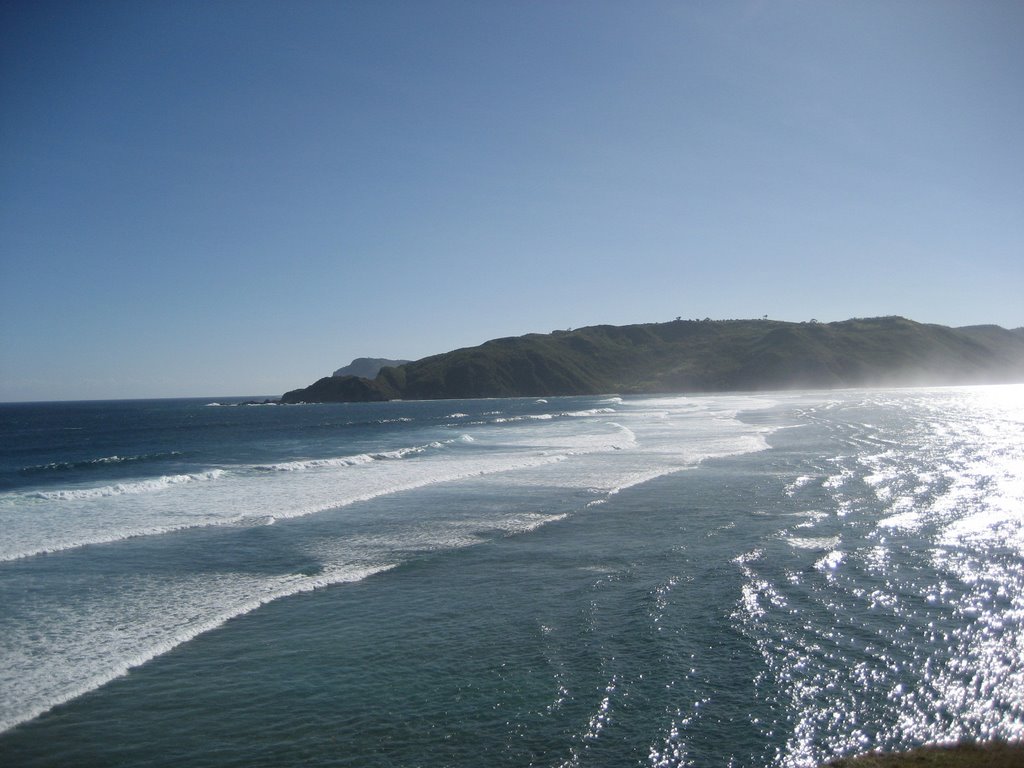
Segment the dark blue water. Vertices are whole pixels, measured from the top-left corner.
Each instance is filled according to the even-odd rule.
[[[5,524],[35,509],[48,523],[25,522],[11,542],[46,539],[49,554],[13,555],[0,564],[0,640],[9,728],[0,735],[0,758],[10,765],[807,766],[837,755],[968,737],[1024,736],[1024,454],[1024,417],[1019,387],[690,398],[398,403],[376,406],[210,407],[194,402],[28,407],[3,429],[90,432],[49,453],[26,439],[24,453],[5,448]],[[78,515],[177,522],[191,508],[197,525],[128,538]],[[214,478],[148,485],[144,481],[215,470]],[[84,530],[110,533],[104,543],[73,544]],[[155,458],[94,466],[91,459],[129,455]],[[50,424],[27,417],[36,407]],[[65,513],[67,532],[51,523]]]

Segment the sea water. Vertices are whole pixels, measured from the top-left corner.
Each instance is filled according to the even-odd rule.
[[[520,399],[283,406],[190,400],[0,405],[0,765],[292,766],[810,766],[836,756],[957,739],[1024,738],[1024,386],[689,396]]]

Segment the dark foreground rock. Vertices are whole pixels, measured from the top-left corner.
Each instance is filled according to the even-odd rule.
[[[825,764],[830,768],[1024,768],[1024,744],[991,743],[982,745],[969,744],[941,747],[928,747],[901,753],[863,755],[859,757],[839,759]]]

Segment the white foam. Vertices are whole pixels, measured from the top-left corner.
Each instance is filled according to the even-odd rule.
[[[923,519],[921,512],[914,510],[908,510],[879,520],[877,524],[879,527],[890,528],[905,531],[913,531],[918,530],[921,526]]]
[[[490,423],[501,424],[528,421],[547,421],[559,418],[583,418],[590,417],[602,414],[615,413],[615,409],[606,407],[604,408],[596,408],[577,411],[566,411],[554,413],[534,414],[528,414],[508,417],[502,416],[492,419]]]
[[[80,462],[57,462],[39,466],[27,467],[26,471],[69,469],[78,466],[113,464],[134,460],[132,457],[121,457],[113,454],[113,456],[97,458]]]
[[[786,496],[793,496],[800,489],[806,486],[814,480],[814,477],[803,475],[805,476],[799,476],[786,486],[785,490]]]
[[[828,537],[799,537],[791,536],[786,538],[787,543],[791,546],[798,549],[813,550],[827,550],[835,548],[839,543],[840,539],[838,536]]]
[[[266,465],[255,465],[255,469],[265,471],[297,472],[315,469],[349,467],[376,461],[398,460],[433,449],[443,448],[446,443],[461,442],[472,442],[472,438],[467,435],[463,435],[459,438],[445,442],[435,441],[423,445],[401,448],[389,451],[366,453],[348,456],[292,461]]]
[[[210,577],[167,579],[161,576],[139,586],[137,578],[116,601],[105,601],[97,612],[85,611],[66,617],[60,628],[46,636],[42,645],[31,627],[9,631],[5,638],[7,669],[4,698],[0,702],[0,732],[37,717],[52,708],[87,693],[190,640],[275,600],[333,585],[360,581],[395,567],[390,563],[339,567],[311,575],[288,575],[258,582],[239,574],[228,574],[211,583]],[[38,664],[39,653],[48,658],[45,665]],[[110,632],[112,626],[121,631]]]
[[[844,553],[838,550],[833,550],[815,562],[815,568],[824,571],[833,571],[839,567],[845,557]]]
[[[200,522],[160,525],[120,526],[113,530],[106,529],[69,532],[66,536],[54,535],[39,543],[34,543],[23,536],[7,536],[4,542],[4,547],[0,549],[0,562],[51,554],[92,545],[107,544],[147,536],[170,534],[194,528],[238,523],[246,519],[240,516],[216,520],[207,520]]]
[[[149,461],[168,458],[174,456],[181,455],[181,451],[171,451],[159,453],[125,456],[114,455],[74,461],[54,462],[41,465],[28,466],[21,470],[25,473],[50,472],[107,466]]]
[[[300,517],[438,483],[557,464],[569,458],[567,452],[478,451],[464,436],[446,441],[373,454],[255,467],[199,474],[223,479],[204,488],[195,482],[155,480],[132,484],[139,493],[111,493],[101,489],[65,494],[51,492],[30,497],[0,496],[0,562],[138,537],[172,533],[191,528],[242,524],[261,517],[253,511],[270,513],[276,520]],[[448,444],[466,446],[455,455],[438,450]],[[161,493],[142,494],[142,490],[165,490]],[[399,460],[415,456],[416,461]]]
[[[49,646],[41,647],[36,626],[6,632],[0,640],[11,671],[4,675],[5,697],[0,706],[0,731],[92,689],[171,648],[271,600],[334,583],[357,580],[401,562],[409,550],[470,546],[489,536],[522,534],[564,519],[571,511],[542,512],[523,508],[511,488],[557,488],[593,490],[599,503],[627,488],[695,466],[707,458],[764,449],[766,431],[734,420],[735,399],[657,398],[590,409],[560,411],[492,424],[459,424],[457,432],[436,432],[408,447],[347,455],[229,468],[108,485],[84,494],[21,496],[0,493],[0,560],[204,526],[263,526],[441,483],[491,483],[508,505],[496,510],[461,510],[458,518],[404,516],[392,528],[333,540],[334,553],[322,552],[325,571],[312,575],[267,576],[254,573],[201,573],[190,577],[123,573],[124,584],[110,583],[81,605],[53,607],[69,615]],[[459,435],[447,440],[429,440],[441,434]]]
[[[91,488],[80,488],[29,492],[26,497],[50,500],[79,500],[100,498],[130,494],[152,493],[164,490],[173,486],[189,483],[216,480],[225,475],[224,469],[212,469],[201,473],[171,475],[150,479]]]
[[[617,450],[628,448],[635,448],[638,443],[636,432],[624,425],[614,422],[608,422],[608,424],[618,429],[624,438],[622,442],[616,444],[612,446]]]
[[[609,409],[563,412],[569,414],[585,414],[597,418],[557,420],[549,423],[540,434],[526,422],[499,425],[502,437],[515,437],[542,434],[546,450],[565,451],[572,468],[541,467],[522,472],[519,477],[522,483],[582,490],[600,497],[585,503],[584,508],[592,508],[605,503],[616,494],[667,475],[693,468],[707,459],[767,449],[765,437],[769,430],[724,417],[714,401],[708,400],[702,409],[691,408],[682,398],[659,398],[654,409],[648,401],[629,401],[629,406],[616,412],[615,422],[600,419]]]
[[[267,465],[256,465],[253,469],[270,472],[298,472],[316,469],[348,467],[367,463],[384,457],[380,455],[364,454],[350,456],[303,460],[298,460]],[[392,458],[400,458],[398,455]]]

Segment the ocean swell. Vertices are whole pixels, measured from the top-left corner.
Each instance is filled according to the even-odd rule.
[[[93,488],[64,489],[49,491],[33,491],[24,495],[29,498],[60,501],[92,499],[124,495],[148,493],[164,490],[173,486],[197,482],[212,481],[224,476],[225,471],[220,469],[212,469],[201,473],[169,475],[151,479],[120,483]]]

